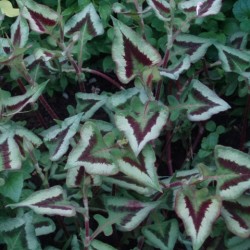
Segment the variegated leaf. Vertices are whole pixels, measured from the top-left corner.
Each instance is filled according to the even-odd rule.
[[[191,237],[193,245],[193,250],[198,250],[202,245],[208,236],[209,236],[212,229],[212,225],[220,214],[221,202],[219,198],[215,196],[210,196],[207,189],[196,190],[192,188],[186,188],[186,190],[182,190],[178,191],[176,198],[175,205],[175,210],[177,214],[182,220],[184,224],[186,233]]]
[[[125,151],[125,152],[122,156],[118,156],[116,160],[116,162],[119,168],[119,170],[129,177],[131,179],[139,183],[151,188],[155,189],[159,191],[161,190],[159,183],[158,178],[156,171],[155,164],[156,158],[153,150],[151,146],[147,145],[142,151],[142,153],[137,157],[129,150]]]
[[[82,118],[83,121],[87,120],[93,116],[97,110],[101,108],[108,100],[107,96],[105,95],[101,95],[85,93],[78,93],[76,94],[77,106],[77,111],[80,112],[84,112],[84,114]]]
[[[173,219],[168,221],[151,225],[144,228],[142,232],[145,237],[147,241],[146,242],[151,246],[158,249],[165,250],[173,250],[175,246],[177,239],[179,235],[179,231],[178,224],[177,220]]]
[[[36,32],[41,33],[49,33],[49,32],[57,23],[59,16],[57,12],[46,6],[38,3],[32,0],[17,0],[20,10],[22,16],[28,20],[31,29]]]
[[[167,77],[174,80],[178,80],[179,76],[191,66],[190,60],[189,56],[185,56],[187,57],[181,59],[177,64],[173,65],[172,65],[166,69],[160,69],[160,75],[166,77]]]
[[[230,200],[235,199],[242,195],[246,191],[249,189],[250,183],[250,155],[229,147],[220,146],[220,145],[215,147],[215,157],[217,168],[217,175],[219,175],[217,189],[218,187],[218,192],[221,197],[226,200]]]
[[[183,1],[180,3],[179,4],[179,8],[185,12],[186,13],[192,14],[196,14],[197,17],[203,17],[211,15],[214,15],[219,13],[222,5],[222,0],[191,0],[187,1]]]
[[[116,224],[117,224],[119,229],[123,231],[130,231],[134,229],[147,217],[149,213],[159,205],[159,202],[142,202],[135,200],[130,200],[125,198],[113,197],[105,197],[104,201],[105,205],[106,208],[110,216],[110,218],[117,218]]]
[[[6,95],[0,88],[0,117],[10,117],[21,111],[27,104],[35,102],[39,97],[44,89],[46,85],[46,82],[42,84],[38,85],[29,89],[28,89],[26,93],[22,95],[12,97],[6,96]]]
[[[164,0],[147,0],[148,5],[152,7],[156,15],[160,20],[167,21],[169,20],[171,9],[171,7],[168,1]]]
[[[118,170],[117,166],[113,162],[112,157],[110,153],[111,149],[104,143],[102,136],[99,130],[95,126],[92,122],[86,122],[81,129],[80,134],[81,138],[76,146],[71,152],[68,157],[66,168],[78,167],[83,166],[86,172],[90,174],[97,175],[110,175],[117,174]]]
[[[123,132],[128,140],[131,147],[136,156],[140,153],[144,146],[150,141],[157,138],[159,135],[161,130],[166,123],[169,113],[167,107],[161,105],[156,101],[150,101],[144,106],[138,98],[133,98],[131,102],[131,107],[136,107],[137,110],[133,112],[129,111],[118,111],[115,116],[115,122],[118,129]]]
[[[36,236],[46,235],[54,232],[56,228],[55,223],[51,219],[47,217],[40,216],[36,215],[33,220],[33,224],[35,228],[35,232]]]
[[[27,207],[31,209],[35,212],[39,214],[56,215],[64,216],[66,217],[70,217],[75,216],[76,213],[75,208],[69,205],[64,205],[63,202],[64,204],[63,190],[61,186],[55,186],[48,189],[46,189],[35,192],[23,201],[15,204],[11,204],[6,207],[10,207],[12,208],[21,207]]]
[[[219,57],[222,63],[223,69],[228,72],[235,72],[239,73],[243,72],[248,68],[250,67],[250,53],[226,46],[225,46],[217,44],[215,45],[217,48],[219,53]]]
[[[8,39],[6,38],[0,38],[0,58],[2,58],[8,55],[11,51],[11,47]]]
[[[246,47],[248,40],[248,34],[243,32],[237,32],[233,34],[230,38],[230,42],[235,49],[239,49],[240,50],[246,49]]]
[[[116,64],[116,73],[119,79],[123,83],[127,83],[143,72],[145,67],[151,67],[157,65],[161,62],[161,57],[157,50],[155,49],[146,41],[138,34],[130,28],[121,22],[113,18],[114,27],[115,31],[115,37],[113,41],[112,48],[112,57]]]
[[[201,38],[193,35],[184,34],[180,34],[182,35],[177,36],[175,41],[174,44],[178,48],[176,49],[177,53],[181,55],[186,54],[190,56],[190,60],[193,64],[194,63],[201,59],[205,54],[208,48],[209,47],[210,47],[212,43],[211,40],[205,38]]]
[[[79,32],[83,29],[87,31],[88,37],[93,37],[104,34],[104,29],[101,20],[96,11],[93,4],[91,3],[90,3],[80,12],[76,14],[67,21],[64,28],[64,32],[66,36],[72,36],[75,32]]]
[[[55,161],[59,160],[67,151],[69,147],[70,143],[70,141],[74,135],[75,135],[78,130],[82,116],[81,112],[80,114],[70,117],[66,119],[62,122],[60,126],[56,125],[47,130],[43,131],[41,134],[44,138],[44,140],[46,143],[49,149],[50,153],[50,160]]]
[[[221,212],[222,215],[226,223],[228,229],[233,233],[238,236],[242,238],[246,238],[250,236],[250,205],[246,206],[240,203],[241,202],[237,200],[235,201],[223,201],[223,206]]]
[[[200,121],[209,119],[211,116],[220,112],[228,110],[230,107],[227,103],[218,96],[215,92],[211,90],[206,86],[197,80],[193,80],[192,83],[193,83],[193,87],[189,96],[188,104],[190,104],[189,108],[188,109],[188,116],[189,120],[194,121]]]
[[[12,25],[11,28],[11,41],[13,46],[16,47],[23,48],[26,44],[28,40],[29,32],[29,27],[27,21],[22,17],[20,15]]]

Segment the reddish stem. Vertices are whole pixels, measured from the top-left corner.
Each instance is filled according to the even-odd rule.
[[[39,98],[39,100],[42,104],[51,117],[52,119],[56,119],[59,120],[60,118],[58,116],[51,107],[43,96],[41,95]]]

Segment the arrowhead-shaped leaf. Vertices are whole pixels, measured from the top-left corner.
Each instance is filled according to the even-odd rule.
[[[184,224],[186,233],[191,237],[193,245],[193,250],[198,250],[209,235],[212,229],[213,224],[219,215],[221,207],[221,202],[218,197],[209,196],[207,189],[195,190],[190,188],[185,190],[180,190],[177,194],[175,204],[175,210],[177,214],[182,220]]]
[[[149,245],[155,248],[163,250],[173,250],[175,246],[177,239],[179,235],[179,231],[178,224],[177,220],[172,219],[168,221],[151,225],[147,227],[143,228],[143,234],[146,238]]]
[[[222,5],[222,0],[190,0],[188,1],[184,1],[179,4],[179,8],[185,12],[186,13],[192,14],[196,14],[197,17],[203,17],[211,15],[214,15],[219,13]]]
[[[128,83],[139,74],[143,72],[145,67],[151,67],[157,65],[161,62],[161,57],[159,53],[146,41],[138,34],[130,28],[121,22],[113,18],[114,27],[115,31],[115,36],[112,47],[112,57],[116,64],[116,73],[119,79],[123,83]]]
[[[172,65],[166,69],[160,69],[160,75],[167,77],[174,80],[178,80],[179,77],[181,73],[182,73],[188,69],[189,69],[191,65],[189,56],[185,56],[187,57],[181,59],[177,64],[173,65]]]
[[[164,21],[168,21],[170,16],[171,7],[168,1],[164,0],[147,0],[148,5],[152,7],[156,15],[159,19]]]
[[[212,43],[209,39],[202,38],[195,36],[186,34],[182,34],[178,36],[177,36],[175,41],[174,44],[175,45],[177,46],[177,50],[176,48],[177,53],[182,55],[185,54],[186,54],[190,56],[190,60],[193,64],[194,63],[201,59],[205,54],[208,48],[209,47],[210,47]]]
[[[74,207],[67,205],[62,204],[64,203],[63,190],[61,186],[55,186],[48,189],[46,189],[35,192],[31,195],[25,200],[21,202],[15,204],[11,204],[7,206],[12,208],[21,207],[28,207],[38,214],[57,215],[68,217],[70,217],[75,216],[76,212],[74,208]]]
[[[17,0],[20,10],[22,16],[28,20],[31,29],[36,32],[41,33],[48,33],[50,29],[54,27],[57,23],[59,17],[58,13],[53,10],[45,5],[39,4],[32,0]]]
[[[79,114],[72,117],[70,117],[64,120],[60,126],[58,125],[54,126],[51,128],[45,131],[43,131],[41,135],[44,136],[44,140],[46,143],[50,151],[50,158],[52,161],[56,161],[60,159],[67,151],[69,147],[70,143],[70,141],[74,135],[75,135],[78,130],[82,116],[82,114]]]
[[[106,209],[107,209],[110,216],[110,218],[117,218],[116,224],[117,224],[119,229],[123,231],[130,231],[136,228],[148,215],[152,210],[156,208],[159,204],[158,202],[142,202],[135,200],[130,200],[125,198],[113,197],[105,197],[104,201]]]
[[[216,44],[219,54],[219,57],[222,62],[223,69],[228,72],[234,72],[239,73],[243,72],[248,68],[250,67],[250,55],[248,52],[244,52],[240,50],[226,46]]]
[[[246,206],[239,201],[237,200],[235,201],[223,201],[223,205],[221,213],[224,219],[229,230],[236,235],[243,238],[246,238],[250,236],[250,203]]]
[[[27,21],[22,17],[20,15],[12,25],[11,28],[11,41],[14,47],[16,47],[23,48],[26,44],[28,40],[29,32],[29,27]]]
[[[104,143],[102,136],[99,130],[95,126],[92,122],[86,122],[81,129],[80,134],[81,138],[76,146],[71,152],[68,157],[66,168],[78,167],[83,166],[86,172],[90,174],[99,175],[111,175],[115,174],[119,171],[117,167],[113,162],[112,157],[110,153],[111,149]]]
[[[146,144],[150,141],[157,138],[159,135],[161,130],[166,123],[169,113],[167,107],[161,105],[156,101],[150,101],[145,105],[142,104],[138,98],[133,98],[131,102],[131,107],[136,107],[137,110],[133,112],[129,110],[130,111],[118,111],[115,116],[115,122],[118,129],[123,132],[128,140],[131,147],[136,156],[137,156]]]
[[[82,11],[76,14],[68,20],[66,24],[65,25],[64,31],[65,35],[70,36],[74,34],[76,32],[78,32],[82,30],[86,30],[89,37],[93,37],[104,34],[104,29],[101,20],[96,11],[93,4],[91,3],[85,7]]]
[[[137,157],[129,150],[125,151],[123,155],[117,157],[116,162],[119,168],[119,170],[129,177],[131,179],[139,183],[151,188],[158,190],[160,190],[160,187],[157,174],[156,171],[155,164],[156,158],[153,150],[151,146],[147,145],[142,151],[142,153]]]
[[[227,103],[218,96],[217,96],[215,92],[211,90],[206,86],[197,80],[193,80],[192,83],[193,83],[193,87],[189,96],[189,99],[188,104],[190,104],[190,107],[188,109],[188,116],[189,120],[194,121],[200,121],[209,119],[211,116],[218,113],[229,109],[230,107]]]
[[[219,194],[222,198],[227,200],[236,199],[246,191],[249,189],[250,181],[250,156],[247,154],[232,148],[228,147],[220,146],[216,146],[215,151],[215,157],[217,168],[217,173],[219,176],[218,181],[217,179],[218,184],[217,186]]]

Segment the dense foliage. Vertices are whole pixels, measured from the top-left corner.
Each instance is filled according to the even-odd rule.
[[[0,246],[4,249],[32,250],[47,249],[84,249],[89,250],[138,249],[250,249],[250,199],[249,195],[250,175],[249,135],[250,107],[250,54],[248,50],[250,1],[246,0],[175,0],[104,0],[100,1],[80,0],[51,1],[47,0],[0,0],[0,7],[0,224]]]

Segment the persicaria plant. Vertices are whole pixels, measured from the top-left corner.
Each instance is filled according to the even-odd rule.
[[[248,35],[250,31],[246,23],[250,9],[250,1],[194,0],[108,0],[96,1],[0,0],[0,68],[1,72],[0,87],[0,247],[4,249],[34,250],[70,249],[101,250],[124,249],[232,249],[249,249],[250,241],[250,157],[249,153],[250,89],[250,59]]]

